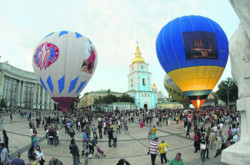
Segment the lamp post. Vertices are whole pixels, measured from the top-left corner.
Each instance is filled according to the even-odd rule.
[[[229,105],[229,96],[228,91],[229,89],[227,87],[227,105]]]

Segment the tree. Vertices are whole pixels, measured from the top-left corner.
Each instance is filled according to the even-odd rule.
[[[215,104],[218,105],[218,102],[219,98],[216,92],[212,92],[213,98],[214,96]]]
[[[134,98],[127,94],[123,94],[122,96],[118,98],[120,102],[129,102],[134,104],[135,101]]]
[[[218,91],[216,93],[221,100],[227,103],[228,106],[230,102],[235,102],[238,98],[238,88],[237,86],[231,77],[229,77],[225,80],[221,81],[221,82],[218,86]]]
[[[103,100],[105,104],[110,104],[114,102],[117,102],[118,100],[117,96],[110,94],[106,95],[108,96],[103,97]]]
[[[6,108],[6,102],[4,98],[2,98],[0,102],[0,104],[2,108]]]

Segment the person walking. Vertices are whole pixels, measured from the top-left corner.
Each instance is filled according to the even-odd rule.
[[[168,165],[184,165],[183,162],[183,160],[181,158],[181,153],[177,153],[175,158],[170,161]]]
[[[94,148],[98,142],[97,139],[97,138],[92,139],[89,143],[89,158],[93,158],[92,157],[94,153]]]
[[[9,153],[9,147],[8,146],[9,142],[9,138],[8,138],[6,130],[3,130],[3,141],[5,145],[5,146],[7,149]]]
[[[109,145],[110,148],[111,146],[111,139],[113,139],[113,128],[109,128],[108,131]]]
[[[165,161],[166,164],[167,162],[166,154],[168,149],[169,151],[169,145],[163,140],[162,140],[160,145],[159,146],[159,150],[161,158],[161,164],[163,164],[163,158]]]
[[[93,124],[92,129],[93,134],[93,138],[96,138],[97,140],[97,129],[95,125],[96,124]]]
[[[12,123],[12,112],[10,112],[10,119]]]
[[[199,149],[199,144],[200,146],[199,139],[200,139],[198,133],[198,131],[196,131],[194,136],[194,140],[195,154]]]
[[[72,155],[73,161],[73,165],[79,165],[79,151],[78,147],[75,143],[75,139],[71,139],[71,143],[69,147],[70,151],[70,152]]]
[[[10,162],[8,155],[8,151],[4,143],[0,143],[1,148],[2,150],[0,155],[1,157],[1,165],[8,165]]]
[[[51,157],[53,158],[49,161],[49,165],[63,165],[62,161],[61,161],[55,157]]]
[[[44,155],[42,151],[41,150],[39,145],[37,145],[36,148],[36,154],[40,165],[44,165],[45,161]]]
[[[71,127],[68,133],[69,135],[69,140],[74,139],[75,133],[74,129],[72,128],[74,127]]]
[[[10,164],[11,165],[25,165],[25,163],[23,159],[21,159],[21,153],[19,152],[17,152],[17,157],[12,160]]]
[[[152,165],[156,165],[155,162],[155,161],[157,154],[158,149],[159,151],[158,138],[157,137],[150,143],[149,148],[148,154],[151,154],[151,159]]]
[[[207,133],[203,132],[200,139],[200,147],[201,151],[200,156],[203,163],[204,163],[206,150],[207,146],[206,141],[206,134]]]
[[[151,131],[152,127],[151,124],[148,128],[148,140],[152,139],[151,138]]]

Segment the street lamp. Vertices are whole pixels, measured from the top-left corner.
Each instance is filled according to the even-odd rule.
[[[227,87],[226,91],[227,89],[227,105],[229,105],[229,96],[228,91],[229,89]]]

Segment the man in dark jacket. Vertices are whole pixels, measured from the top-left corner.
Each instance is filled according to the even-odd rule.
[[[79,165],[79,151],[78,147],[75,143],[75,139],[73,139],[72,138],[71,143],[69,147],[71,155],[72,153],[73,159],[73,165]]]
[[[53,158],[49,161],[49,165],[63,165],[62,161],[61,161],[55,157],[51,157]]]
[[[109,145],[110,148],[111,146],[111,141],[113,138],[113,128],[109,128],[108,131]]]
[[[99,121],[98,125],[99,135],[100,140],[102,137],[102,123],[103,122]]]

